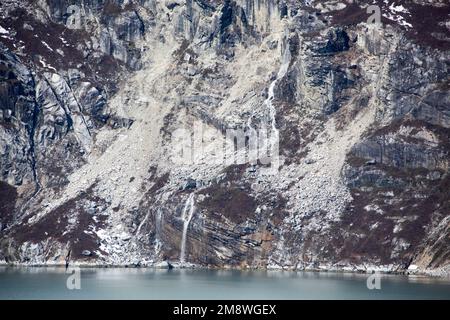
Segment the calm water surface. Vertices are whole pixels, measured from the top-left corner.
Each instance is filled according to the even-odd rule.
[[[56,267],[34,268],[0,267],[0,299],[450,299],[450,279],[433,279],[415,276],[381,275],[381,290],[369,290],[366,285],[367,275],[359,274],[271,271],[223,271],[201,270],[168,270],[109,268],[81,268],[81,290],[69,290],[66,286],[68,275],[63,268]]]

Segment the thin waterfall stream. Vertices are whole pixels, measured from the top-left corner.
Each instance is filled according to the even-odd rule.
[[[275,92],[275,88],[279,80],[283,79],[286,75],[288,71],[291,60],[291,54],[289,46],[287,30],[285,30],[285,41],[286,45],[282,53],[282,63],[275,79],[271,83],[268,90],[268,96],[264,103],[269,112],[269,120],[271,129],[270,138],[266,140],[265,145],[260,147],[263,150],[270,150],[270,154],[273,161],[278,161],[278,155],[279,131],[276,126],[276,111],[275,107],[272,102],[274,98]],[[252,120],[252,115],[247,122],[247,126],[250,130],[255,131],[251,124]],[[275,163],[275,167],[278,168],[279,163]]]
[[[185,262],[186,240],[188,228],[195,211],[195,206],[194,193],[191,193],[185,203],[185,205],[183,209],[181,218],[183,221],[183,229],[181,245],[180,258],[180,263],[182,264],[186,263]]]

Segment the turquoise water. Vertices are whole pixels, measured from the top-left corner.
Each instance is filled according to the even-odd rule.
[[[80,289],[69,290],[66,285],[69,274],[65,274],[65,269],[57,267],[28,268],[8,267],[0,267],[0,299],[450,299],[450,279],[437,279],[413,276],[391,275],[382,275],[380,279],[381,289],[368,290],[366,283],[368,275],[360,274],[272,271],[228,271],[206,270],[168,270],[113,268],[82,268],[80,272]]]

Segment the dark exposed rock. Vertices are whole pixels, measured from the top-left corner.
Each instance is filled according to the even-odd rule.
[[[183,187],[183,190],[191,190],[197,188],[197,181],[193,179],[189,178],[185,183]]]
[[[347,33],[343,30],[338,28],[329,32],[328,37],[328,41],[325,47],[319,49],[318,52],[322,54],[334,54],[340,52],[349,50],[350,47],[349,43],[350,39]]]
[[[92,256],[92,252],[88,250],[83,250],[81,254],[84,256],[88,256],[86,257]]]

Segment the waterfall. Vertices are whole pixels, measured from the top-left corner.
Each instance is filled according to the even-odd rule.
[[[260,146],[260,150],[270,150],[270,155],[273,167],[278,169],[279,165],[279,160],[278,156],[279,152],[279,131],[276,127],[276,111],[275,107],[272,102],[274,98],[274,91],[278,81],[285,77],[288,71],[289,66],[291,59],[291,55],[289,47],[288,36],[288,30],[286,29],[284,34],[285,46],[282,50],[282,63],[278,72],[276,78],[270,85],[268,91],[268,96],[264,103],[269,113],[269,118],[268,123],[270,122],[271,131],[269,140],[263,142],[260,139],[260,143],[264,144]],[[253,114],[249,118],[247,122],[247,126],[253,133],[255,130],[252,126],[252,120]]]
[[[161,208],[158,208],[156,215],[156,234],[158,239],[160,238],[162,227],[162,212]]]
[[[161,208],[158,208],[155,218],[155,231],[156,233],[154,251],[155,251],[155,255],[159,255],[160,252],[162,247],[162,242],[161,238],[162,232],[162,212]]]
[[[275,87],[278,81],[285,77],[287,73],[291,59],[291,54],[289,48],[289,44],[286,39],[286,46],[284,50],[281,66],[279,70],[276,78],[271,84],[268,91],[268,97],[264,103],[269,110],[270,119],[271,123],[272,130],[276,136],[280,133],[276,127],[276,111],[272,101],[274,98],[274,93]],[[287,35],[284,36],[287,38]]]
[[[286,45],[283,52],[282,63],[279,70],[275,80],[270,84],[268,92],[268,96],[264,103],[268,110],[270,119],[271,131],[270,138],[267,142],[267,149],[270,150],[270,156],[272,160],[272,167],[279,169],[279,144],[279,131],[276,127],[276,111],[275,107],[272,102],[274,98],[274,93],[275,87],[279,80],[283,79],[286,75],[288,70],[291,59],[291,55],[289,47],[289,43],[287,39],[287,30],[285,30],[285,37]]]
[[[180,263],[183,264],[185,263],[185,257],[186,241],[187,231],[195,210],[194,197],[194,193],[191,193],[185,203],[182,214],[181,218],[183,221],[183,229],[181,246],[180,259]]]

